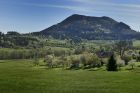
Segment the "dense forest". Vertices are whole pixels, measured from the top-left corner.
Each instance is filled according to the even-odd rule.
[[[28,36],[21,34],[17,32],[11,31],[12,32],[7,32],[7,34],[5,34],[1,32],[0,33],[0,39],[1,37],[0,42],[0,47],[3,48],[13,48],[24,47],[28,48],[33,47],[37,44],[40,45],[38,44],[39,40],[35,37],[31,36],[28,35]]]

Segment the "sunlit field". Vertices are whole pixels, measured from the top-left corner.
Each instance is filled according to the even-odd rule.
[[[57,68],[49,69],[42,65],[37,66],[33,66],[32,61],[30,60],[1,60],[0,63],[0,93],[139,93],[140,91],[139,87],[140,81],[140,70],[139,63],[137,63],[134,70],[123,70],[126,68],[122,68],[122,70],[117,72],[109,72],[105,71],[105,68],[103,67],[95,71],[94,69],[82,70],[65,70],[61,68]]]

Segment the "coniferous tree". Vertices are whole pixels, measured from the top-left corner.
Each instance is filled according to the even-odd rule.
[[[109,59],[108,61],[107,68],[108,71],[117,71],[117,63],[115,57],[114,59],[114,55],[112,55]]]

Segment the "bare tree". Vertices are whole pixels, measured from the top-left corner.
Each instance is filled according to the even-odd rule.
[[[115,44],[115,49],[119,54],[122,59],[125,53],[125,51],[129,50],[132,46],[132,41],[128,41],[122,40],[124,41],[120,41]]]

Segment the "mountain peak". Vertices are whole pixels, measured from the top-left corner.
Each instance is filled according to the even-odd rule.
[[[73,21],[81,20],[85,17],[87,16],[76,14],[74,14],[70,16],[63,21],[63,23],[69,23]]]
[[[75,14],[70,15],[73,16],[83,16],[85,15]]]
[[[102,16],[101,18],[105,20],[107,20],[116,21],[110,17],[106,16]]]
[[[70,16],[63,21],[58,24],[52,26],[40,32],[43,34],[48,35],[46,36],[51,35],[55,38],[65,37],[65,36],[70,38],[75,37],[79,37],[85,39],[118,39],[122,38],[129,39],[134,37],[132,35],[136,34],[136,31],[132,30],[128,25],[122,22],[118,22],[110,17],[104,16],[100,17],[88,16],[76,14],[74,14]],[[124,36],[127,35],[128,35],[129,33],[129,36]]]
[[[104,21],[102,20],[113,22],[111,23],[115,23],[117,22],[113,19],[109,17],[105,16],[100,17],[88,16],[76,14],[74,14],[70,16],[63,21],[61,22],[64,23],[70,23],[74,21],[79,21],[83,20],[90,21]]]

